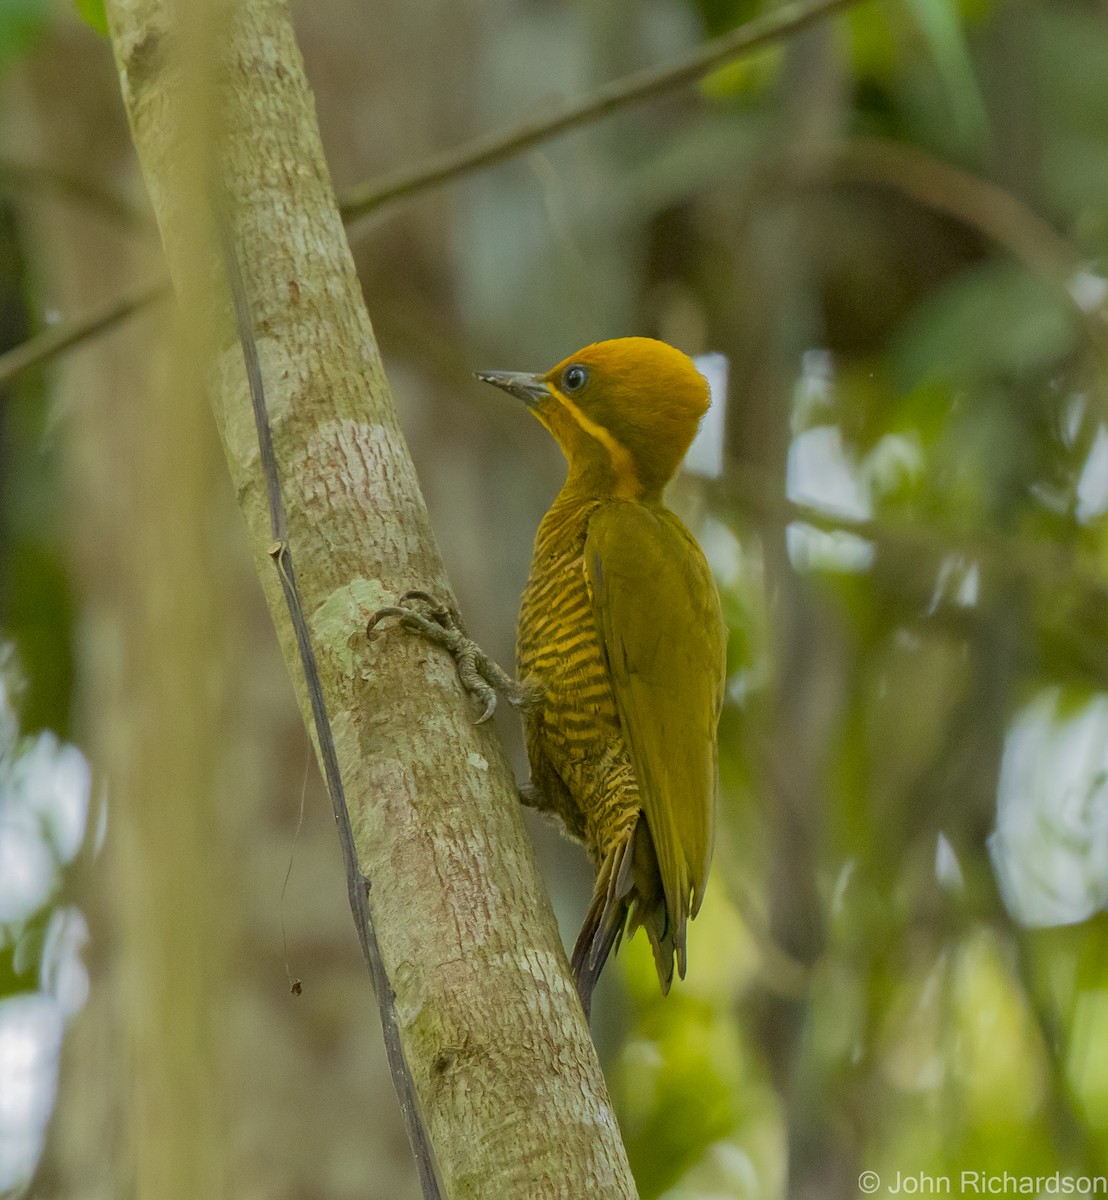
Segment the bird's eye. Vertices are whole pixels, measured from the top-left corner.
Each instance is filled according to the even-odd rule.
[[[584,366],[574,364],[566,368],[562,376],[562,383],[564,391],[568,393],[575,393],[583,389],[588,380],[588,371]]]

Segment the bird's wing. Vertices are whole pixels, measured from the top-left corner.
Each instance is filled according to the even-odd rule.
[[[685,918],[699,909],[712,852],[717,761],[716,732],[723,694],[726,636],[716,588],[700,548],[679,520],[664,508],[619,501],[600,507],[590,519],[585,550],[585,568],[623,730],[628,742],[659,867],[669,917],[674,923],[683,975]]]

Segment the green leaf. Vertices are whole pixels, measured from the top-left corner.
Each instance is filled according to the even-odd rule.
[[[973,63],[966,40],[961,15],[953,0],[908,0],[908,7],[928,45],[948,96],[960,144],[968,148],[981,149],[988,139],[988,121],[984,103],[975,76]]]
[[[0,0],[0,68],[22,55],[28,49],[45,25],[48,17],[48,0]]]
[[[109,36],[104,0],[73,0],[81,16],[92,28],[105,37]]]
[[[966,271],[926,299],[907,320],[893,346],[892,365],[900,388],[907,391],[925,382],[944,381],[956,386],[979,386],[984,380],[1021,378],[1044,371],[1074,349],[1078,328],[1063,297],[1017,264],[995,262]]]
[[[699,85],[702,94],[713,99],[722,99],[734,96],[745,96],[762,94],[778,79],[784,58],[783,48],[779,45],[772,45],[757,53],[726,63],[705,77]]]

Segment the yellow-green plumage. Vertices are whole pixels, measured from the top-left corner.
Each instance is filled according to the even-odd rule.
[[[537,535],[531,573],[523,596],[517,642],[517,674],[522,681],[541,684],[541,698],[526,717],[527,745],[533,784],[574,834],[600,859],[611,843],[637,815],[637,807],[621,806],[628,811],[621,821],[615,813],[625,792],[635,784],[623,737],[583,563],[589,520],[601,502],[571,498],[555,505],[545,517]]]
[[[663,343],[636,338],[591,345],[544,376],[482,376],[524,398],[564,449],[570,466],[566,484],[540,526],[520,614],[517,655],[519,679],[539,696],[525,716],[532,784],[528,801],[560,815],[571,835],[583,841],[597,871],[597,888],[572,959],[586,1009],[596,979],[625,926],[647,928],[663,990],[671,984],[674,961],[685,974],[685,924],[701,903],[711,855],[716,771],[716,729],[722,697],[726,637],[714,584],[696,541],[661,501],[662,489],[677,468],[708,404],[707,386],[686,357]]]

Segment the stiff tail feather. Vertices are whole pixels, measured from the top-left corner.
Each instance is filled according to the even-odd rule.
[[[628,896],[633,886],[632,871],[633,855],[630,850],[634,838],[627,838],[612,849],[602,863],[595,882],[593,898],[575,944],[571,959],[571,963],[578,992],[587,1020],[590,1015],[592,993],[609,956],[621,938],[629,902]]]
[[[590,1013],[592,993],[610,955],[618,946],[625,927],[632,933],[641,926],[645,928],[651,945],[663,993],[668,993],[672,980],[676,951],[680,973],[684,976],[684,927],[677,931],[669,919],[656,854],[645,817],[640,817],[633,833],[609,852],[598,872],[592,901],[574,947],[571,962],[578,991],[587,1018]]]

